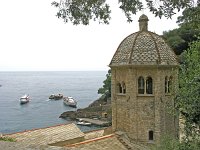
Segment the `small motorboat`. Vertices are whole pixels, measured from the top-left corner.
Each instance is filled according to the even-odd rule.
[[[58,95],[53,94],[49,96],[49,99],[58,100],[59,100],[63,98],[63,95],[62,94],[58,94]]]
[[[20,98],[20,104],[24,104],[29,102],[30,100],[30,99],[29,95],[26,94],[24,95]]]
[[[72,98],[74,97],[63,97],[63,103],[68,106],[75,107],[76,107],[77,103],[77,101]]]
[[[79,121],[78,120],[77,125],[90,126],[92,125],[92,123],[83,121]]]
[[[55,95],[53,94],[49,96],[49,99],[54,99]]]

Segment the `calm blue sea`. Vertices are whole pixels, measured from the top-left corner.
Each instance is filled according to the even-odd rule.
[[[78,108],[82,108],[86,107],[100,96],[97,94],[97,90],[103,85],[103,80],[105,80],[106,71],[72,71],[74,72],[68,71],[70,72],[0,72],[0,133],[10,133],[22,131],[32,129],[46,127],[63,123],[67,123],[69,121],[59,118],[60,114],[66,111],[76,110],[75,109],[64,105],[62,100],[54,101],[47,98],[52,94],[56,94],[61,93],[65,96],[71,96],[75,98],[78,102]],[[31,98],[30,102],[21,106],[19,102],[20,97],[25,94],[29,94]],[[90,128],[86,127],[82,127],[81,130],[90,130]]]

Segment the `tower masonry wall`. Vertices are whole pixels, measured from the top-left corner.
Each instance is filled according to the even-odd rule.
[[[177,86],[177,77],[178,77],[176,68],[160,68],[152,67],[154,68],[149,68],[119,67],[111,68],[112,74],[111,82],[112,87],[111,91],[112,95],[112,126],[114,131],[121,131],[126,132],[129,137],[134,140],[139,142],[146,143],[153,142],[158,143],[161,137],[166,134],[171,134],[176,135],[177,129],[177,118],[173,115],[171,110],[173,109],[174,105],[175,90]],[[138,79],[141,75],[145,79],[150,76],[153,81],[153,94],[138,94]],[[172,86],[173,92],[165,94],[165,76],[172,76]],[[125,83],[126,89],[126,93],[120,93],[118,85],[120,83]],[[149,139],[149,131],[153,131],[153,139],[151,142]]]

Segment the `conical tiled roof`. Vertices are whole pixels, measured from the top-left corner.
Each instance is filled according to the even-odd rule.
[[[111,61],[110,66],[114,66],[131,65],[178,65],[178,60],[177,62],[176,56],[174,52],[160,36],[152,32],[148,31],[148,19],[146,15],[142,15],[139,20],[140,31],[132,34],[127,37],[122,41],[114,55]]]

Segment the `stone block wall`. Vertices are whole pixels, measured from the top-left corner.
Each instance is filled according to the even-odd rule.
[[[177,69],[170,68],[146,67],[141,68],[133,67],[127,67],[119,68],[121,67],[111,68],[112,72],[112,80],[111,78],[112,86],[111,92],[112,112],[112,121],[113,131],[122,131],[126,132],[129,137],[134,140],[144,143],[149,143],[149,131],[153,131],[154,141],[155,143],[159,143],[160,138],[162,135],[170,133],[175,135],[177,131],[177,118],[168,113],[167,109],[171,109],[174,105],[174,99],[175,93],[171,93],[166,96],[165,89],[165,76],[173,76],[173,87],[175,92],[177,84]],[[153,80],[153,94],[138,94],[137,84],[139,76],[143,76],[145,78],[151,76]],[[117,84],[123,82],[124,82],[126,86],[126,93],[119,93],[118,89]]]

